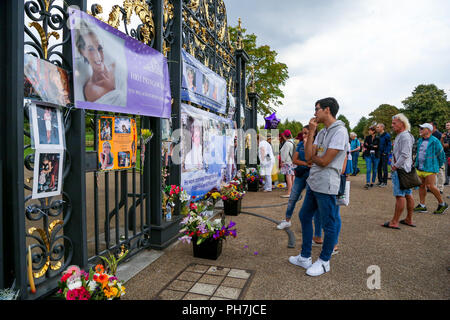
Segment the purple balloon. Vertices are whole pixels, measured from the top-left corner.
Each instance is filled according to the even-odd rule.
[[[265,120],[265,128],[263,129],[276,129],[280,121],[280,119],[276,118],[276,114],[274,113],[269,116],[264,118]]]

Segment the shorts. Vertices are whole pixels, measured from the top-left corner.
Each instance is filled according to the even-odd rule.
[[[391,175],[391,179],[393,187],[393,194],[396,198],[397,196],[401,197],[404,197],[408,195],[412,195],[412,189],[400,189],[400,183],[398,178],[398,174],[395,170]]]
[[[295,175],[295,171],[294,170],[296,166],[292,164],[283,164],[280,171],[282,173],[280,174],[289,175]]]
[[[420,178],[425,178],[431,175],[435,174],[437,173],[429,172],[421,171],[417,169],[416,170],[417,174],[419,177]]]

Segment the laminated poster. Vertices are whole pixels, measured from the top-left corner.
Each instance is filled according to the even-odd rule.
[[[136,120],[128,117],[105,117],[100,117],[98,125],[98,148],[99,170],[113,170],[126,169],[135,167],[136,161],[137,137]]]

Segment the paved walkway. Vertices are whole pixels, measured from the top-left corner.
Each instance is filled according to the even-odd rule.
[[[307,276],[304,270],[288,262],[288,257],[299,253],[301,242],[300,224],[297,214],[303,201],[298,201],[290,233],[276,229],[276,222],[284,218],[287,200],[279,197],[286,191],[277,189],[270,193],[248,193],[243,200],[243,213],[236,217],[225,216],[237,223],[238,237],[225,240],[221,256],[216,260],[193,258],[192,245],[177,242],[162,252],[151,250],[143,253],[143,258],[136,257],[119,269],[119,276],[132,266],[136,266],[141,258],[142,267],[128,275],[126,284],[127,292],[123,299],[136,300],[165,299],[228,299],[253,300],[369,299],[450,299],[450,236],[450,211],[443,215],[415,214],[414,221],[416,228],[405,226],[398,230],[384,228],[380,225],[393,216],[394,200],[390,183],[386,188],[363,189],[364,181],[363,176],[351,177],[351,205],[341,209],[342,225],[339,244],[340,252],[331,258],[331,272],[316,278]],[[380,271],[380,289],[368,289],[371,265]],[[432,195],[428,194],[426,203],[428,208],[436,209],[437,202]],[[225,274],[209,276],[208,270],[226,270]],[[312,258],[317,260],[321,247],[313,247]],[[236,277],[236,274],[249,274],[245,279]],[[445,199],[450,193],[450,187],[445,187]],[[418,202],[418,191],[414,191],[414,197]]]

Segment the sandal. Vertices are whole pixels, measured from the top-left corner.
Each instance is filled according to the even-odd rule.
[[[382,226],[388,228],[397,229],[401,229],[399,227],[391,226],[389,224],[390,222],[389,221],[387,222],[380,226]]]
[[[400,223],[411,227],[415,227],[417,226],[413,224],[409,224],[404,220],[406,219],[402,220],[401,219]]]

